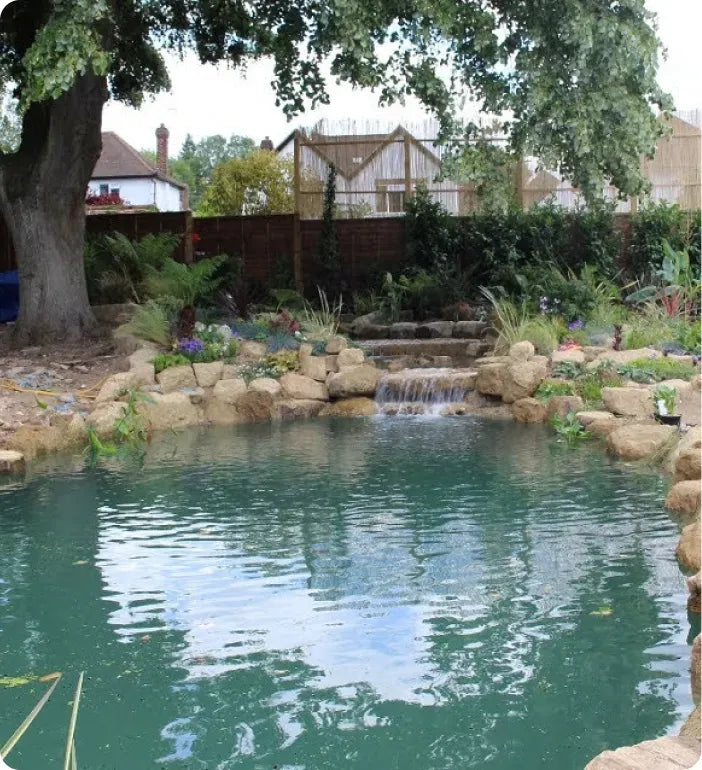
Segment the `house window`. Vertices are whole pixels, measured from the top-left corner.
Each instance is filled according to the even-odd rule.
[[[99,187],[99,193],[102,197],[109,194],[109,185],[107,184],[100,184]]]
[[[118,187],[112,187],[110,191],[111,195],[115,196],[119,196],[120,194],[120,188]]]
[[[405,209],[405,188],[404,184],[392,183],[377,183],[377,208],[378,212],[387,213],[402,213]]]

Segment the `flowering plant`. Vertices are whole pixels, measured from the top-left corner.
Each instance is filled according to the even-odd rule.
[[[178,343],[178,350],[183,354],[189,356],[194,356],[204,351],[205,347],[205,343],[199,338],[183,338]]]
[[[294,334],[300,331],[301,327],[300,322],[295,319],[287,310],[283,310],[278,316],[270,321],[270,326],[272,330],[280,330],[288,334]]]

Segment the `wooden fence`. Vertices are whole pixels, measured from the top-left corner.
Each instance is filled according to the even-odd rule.
[[[96,236],[117,231],[132,239],[139,239],[150,233],[172,232],[182,237],[177,258],[187,261],[225,254],[242,259],[244,276],[249,280],[264,285],[278,282],[283,285],[282,277],[295,278],[298,288],[315,286],[315,266],[322,221],[301,219],[294,214],[195,218],[189,212],[91,214],[86,219],[87,235]],[[395,272],[405,255],[405,222],[403,217],[339,219],[336,224],[343,279],[349,288],[354,291],[364,283],[364,276],[382,271]],[[0,271],[15,269],[15,261],[11,238],[4,223],[0,218]],[[616,219],[625,244],[629,226],[629,215],[618,215]]]

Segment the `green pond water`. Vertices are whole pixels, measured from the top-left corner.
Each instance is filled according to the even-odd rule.
[[[161,436],[142,460],[85,467],[84,460],[52,459],[26,479],[0,484],[0,677],[64,671],[64,677],[48,705],[7,760],[17,770],[61,769],[72,694],[79,671],[87,672],[75,743],[80,769],[313,770],[317,768],[387,770],[565,770],[579,768],[603,749],[658,736],[677,728],[691,708],[688,671],[691,631],[685,609],[686,587],[673,557],[678,529],[661,509],[665,482],[654,474],[624,467],[595,448],[566,449],[544,428],[470,419],[383,419],[257,425]],[[46,688],[35,684],[0,689],[0,745]]]

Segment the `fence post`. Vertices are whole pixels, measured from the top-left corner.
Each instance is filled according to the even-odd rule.
[[[294,198],[293,229],[293,265],[296,290],[301,294],[304,292],[304,283],[302,265],[302,257],[300,219],[300,191],[301,169],[300,144],[299,134],[296,130],[294,137],[294,176],[293,180]]]

